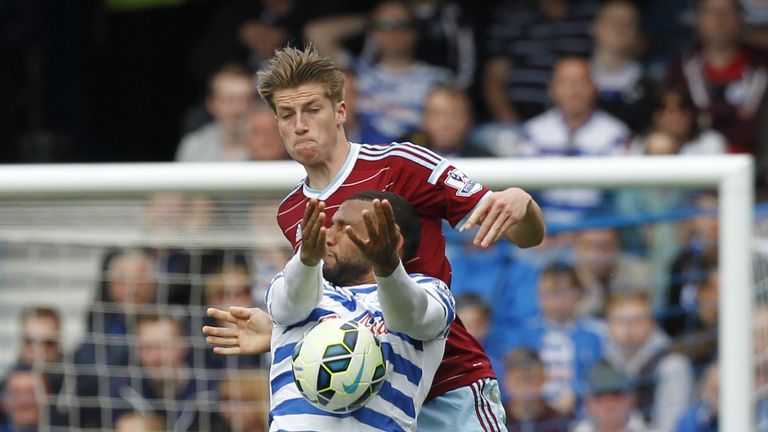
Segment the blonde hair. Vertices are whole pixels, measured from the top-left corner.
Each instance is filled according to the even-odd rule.
[[[303,50],[292,47],[286,47],[276,51],[265,67],[257,73],[259,94],[263,98],[273,111],[276,111],[274,96],[277,91],[296,88],[305,84],[321,84],[324,88],[325,94],[334,104],[344,99],[344,89],[345,79],[344,72],[334,62],[318,53],[312,44],[308,44]]]
[[[153,413],[129,412],[120,416],[115,423],[115,430],[118,432],[125,430],[136,430],[131,427],[136,425],[136,423],[140,423],[143,431],[150,432],[158,432],[166,430],[165,420],[160,416]]]
[[[622,305],[639,303],[648,308],[653,316],[652,303],[648,293],[644,291],[634,290],[635,291],[616,292],[609,295],[606,305],[606,315],[608,315],[616,308]]]

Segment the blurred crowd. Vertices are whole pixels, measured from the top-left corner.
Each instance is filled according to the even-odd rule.
[[[271,110],[257,99],[255,73],[276,48],[309,41],[346,69],[347,135],[354,142],[411,141],[447,157],[505,157],[752,154],[761,162],[768,154],[768,3],[746,0],[655,1],[605,0],[498,0],[490,3],[447,0],[374,1],[226,0],[123,0],[54,2],[0,0],[0,54],[26,59],[22,68],[0,68],[0,90],[15,97],[0,99],[1,133],[5,161],[175,160],[181,162],[272,160],[287,159]],[[718,195],[711,190],[554,188],[536,191],[551,233],[541,247],[521,252],[504,243],[483,250],[473,247],[470,234],[446,230],[458,315],[488,352],[503,388],[509,431],[716,431],[718,403],[717,333],[720,284],[717,265]],[[248,251],[145,248],[109,251],[104,257],[83,341],[72,353],[60,349],[60,310],[33,307],[21,313],[20,358],[3,379],[2,405],[8,430],[36,430],[46,425],[125,430],[265,430],[268,395],[267,358],[226,358],[211,354],[200,334],[206,307],[259,306],[268,280],[291,254],[280,247],[256,256]],[[203,230],[220,204],[207,197],[160,194],[149,200],[147,218],[178,229]],[[603,214],[619,221],[625,216],[656,215],[655,223],[589,227],[582,222]],[[680,208],[691,209],[692,218],[669,216]],[[760,407],[757,416],[768,422],[768,406]],[[755,319],[765,321],[768,312],[757,310]]]

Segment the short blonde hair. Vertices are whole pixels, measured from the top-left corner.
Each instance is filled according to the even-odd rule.
[[[158,432],[166,430],[165,420],[160,416],[153,413],[129,412],[120,416],[115,423],[115,430],[118,432],[125,430],[135,430],[134,427],[139,425],[147,432]]]
[[[320,55],[312,45],[308,44],[303,50],[292,47],[286,47],[276,51],[265,67],[257,73],[259,94],[263,98],[273,111],[277,111],[274,102],[274,96],[277,91],[295,88],[305,84],[319,84],[323,86],[327,97],[334,103],[344,100],[344,91],[345,79],[344,72],[331,60]]]

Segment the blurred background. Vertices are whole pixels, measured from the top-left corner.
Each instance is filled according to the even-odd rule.
[[[317,0],[0,0],[0,164],[95,162],[222,162],[287,160],[272,112],[258,99],[256,73],[277,47],[311,43],[347,70],[348,138],[354,142],[377,143],[408,140],[452,159],[477,157],[620,156],[751,154],[756,160],[755,343],[758,430],[768,430],[768,310],[766,304],[766,159],[768,155],[768,2],[759,0],[504,0],[490,1],[426,0],[388,1]],[[269,356],[224,359],[209,352],[200,332],[206,306],[260,306],[269,281],[292,254],[273,218],[282,193],[190,194],[169,191],[121,196],[0,197],[0,325],[3,430],[266,430]],[[487,349],[502,386],[510,431],[588,431],[611,427],[635,431],[717,431],[717,300],[725,281],[718,279],[718,197],[715,190],[686,188],[563,188],[533,191],[545,214],[550,234],[542,246],[523,252],[503,242],[487,251],[473,248],[469,236],[446,229],[459,317]]]

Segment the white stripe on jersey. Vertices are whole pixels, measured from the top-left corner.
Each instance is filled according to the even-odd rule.
[[[437,166],[432,173],[428,179],[428,183],[435,185],[442,174],[450,165],[449,161],[447,159],[443,159]]]
[[[411,148],[413,150],[431,157],[435,162],[439,162],[445,159],[444,157],[427,148],[423,146],[414,144],[410,142],[403,142],[398,144]]]
[[[358,159],[362,160],[373,161],[385,159],[389,157],[396,156],[400,156],[406,159],[423,166],[430,170],[434,170],[438,165],[428,162],[427,162],[420,158],[415,156],[412,154],[405,151],[394,150],[384,154],[376,156],[370,156],[362,152],[359,154]]]
[[[278,216],[280,216],[289,212],[297,207],[306,201],[310,200],[309,199],[308,197],[304,196],[299,202],[290,208],[281,212],[278,213]]]
[[[429,295],[438,300],[446,311],[446,319],[441,337],[428,341],[418,341],[398,332],[385,332],[378,336],[384,349],[387,368],[385,382],[379,392],[362,408],[351,414],[342,415],[322,412],[304,400],[293,381],[291,373],[291,354],[296,343],[300,341],[306,332],[318,322],[319,318],[333,314],[343,319],[359,321],[361,328],[378,328],[383,319],[376,285],[364,285],[346,288],[333,286],[325,282],[321,301],[304,321],[291,326],[274,325],[272,336],[273,360],[270,370],[270,431],[303,431],[308,430],[337,432],[350,430],[361,431],[414,431],[416,427],[416,417],[430,388],[434,374],[441,362],[445,346],[445,339],[455,312],[455,306],[447,286],[439,280],[426,276],[413,274],[412,279],[426,290]],[[272,303],[272,290],[268,289],[266,301],[268,310],[279,306]]]
[[[412,151],[417,155],[431,162],[438,163],[445,158],[425,147],[408,142],[392,142],[391,144],[385,145],[363,144],[361,149],[370,153],[375,152],[385,152],[394,149],[406,149]]]
[[[443,158],[420,146],[416,146],[412,144],[404,144],[394,143],[386,146],[362,145],[360,151],[368,156],[379,156],[389,154],[399,151],[408,153],[415,157],[419,158],[432,165],[437,165]]]

